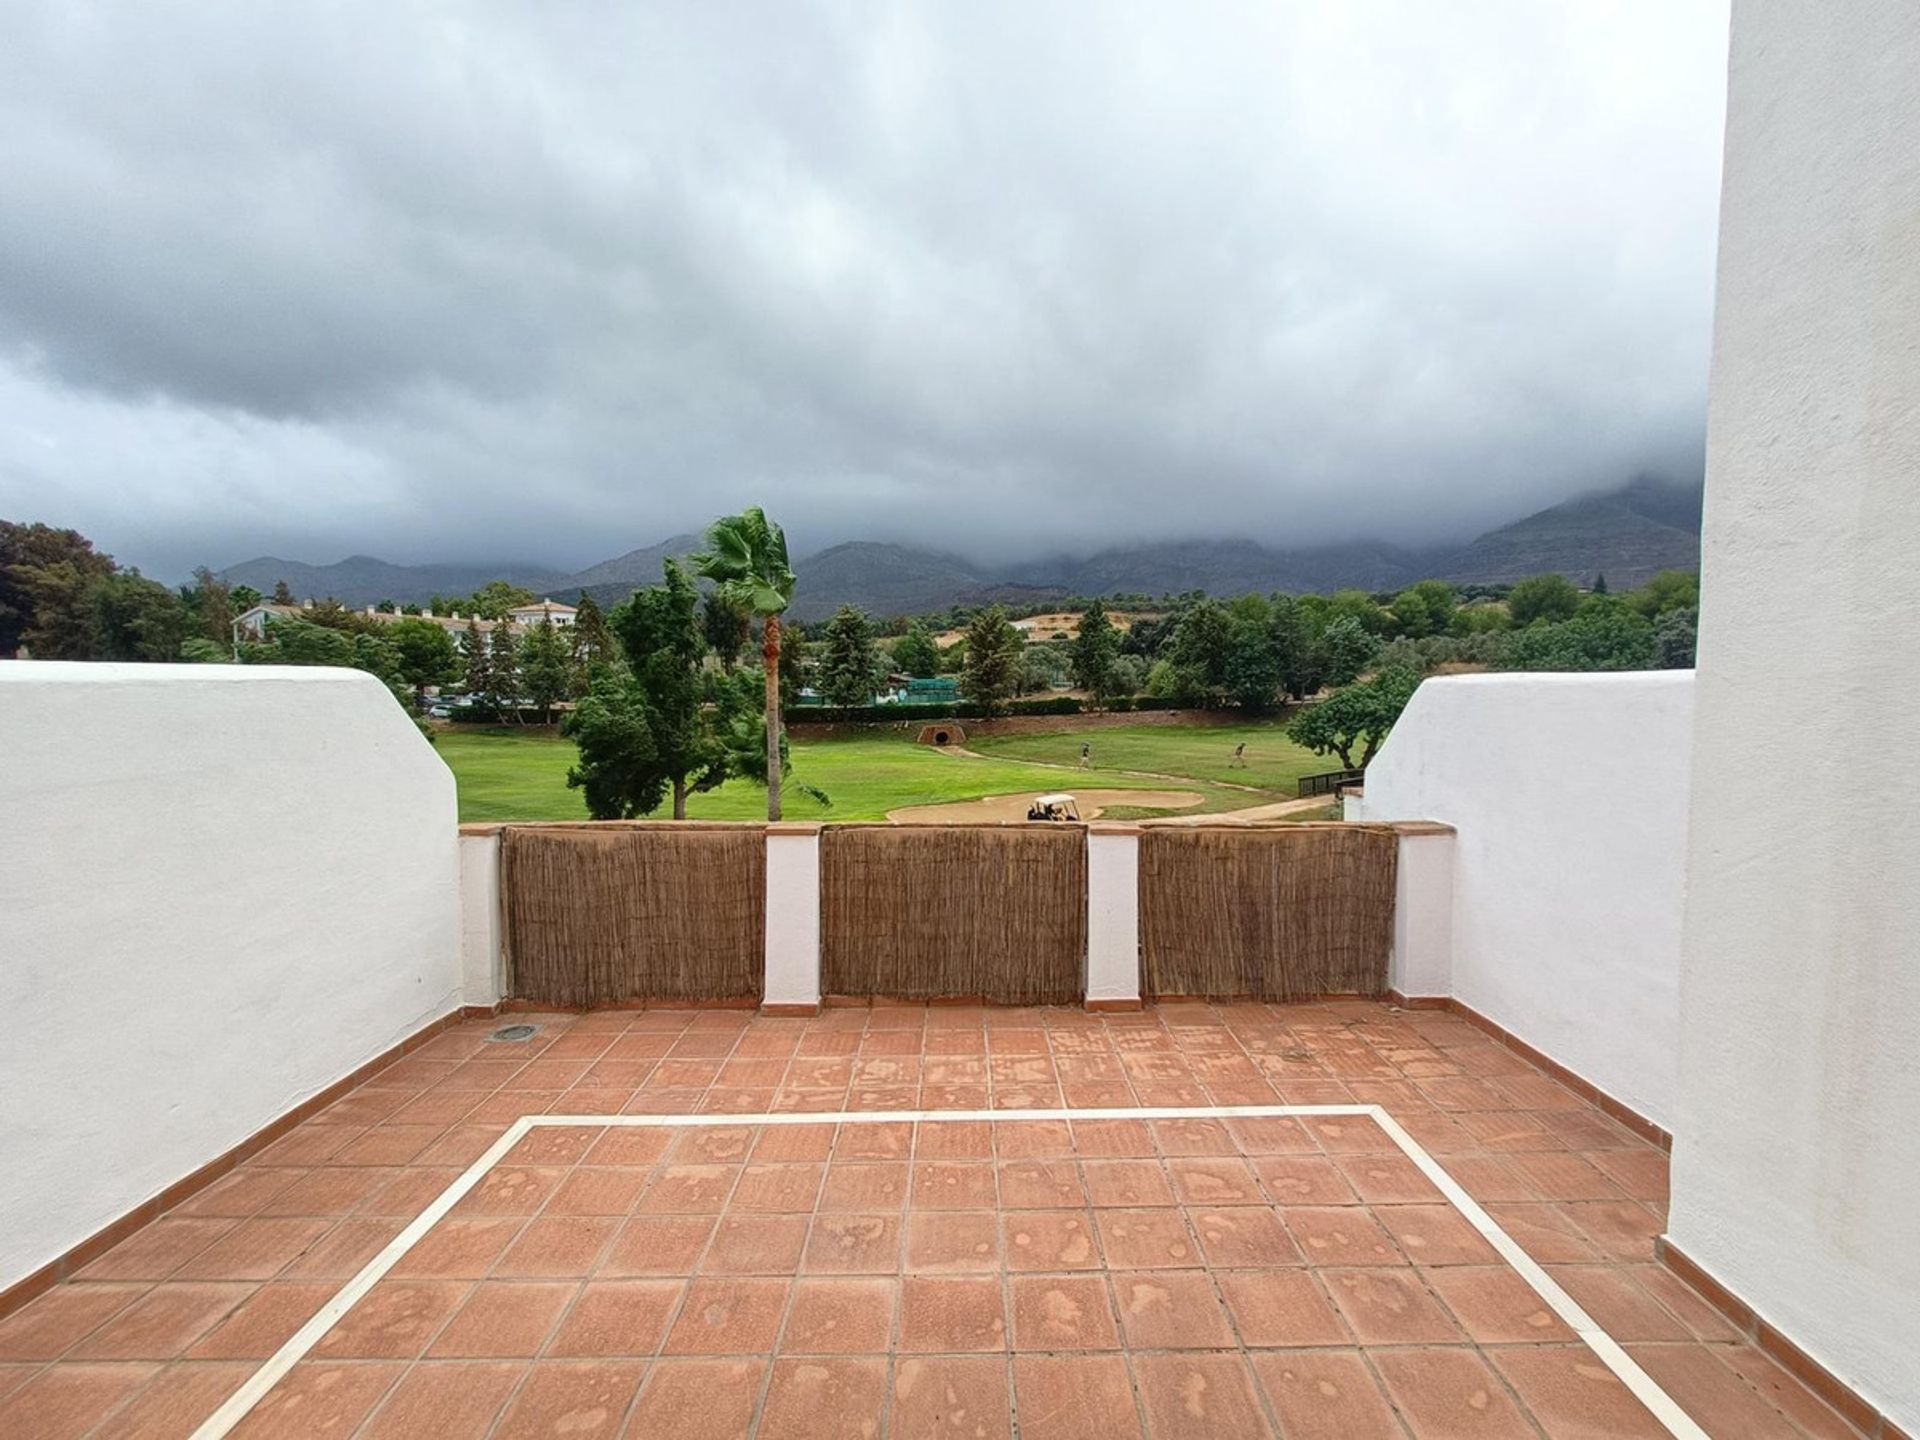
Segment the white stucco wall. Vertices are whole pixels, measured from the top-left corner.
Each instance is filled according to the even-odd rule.
[[[210,666],[133,666],[0,662],[0,976],[10,1040],[0,1051],[0,1288],[31,1272],[461,1002],[454,784],[449,771],[378,682],[356,671]]]
[[[1089,1002],[1123,1003],[1140,1000],[1139,904],[1138,899],[1139,831],[1131,826],[1090,826],[1087,836],[1087,965],[1084,994]]]
[[[766,883],[763,1003],[774,1006],[817,1006],[820,1001],[820,836],[817,824],[771,824],[766,831]]]
[[[1920,1002],[1920,754],[1914,678],[1920,666],[1920,114],[1920,19],[1911,0],[1741,0],[1735,6],[1716,330],[1710,405],[1703,605],[1683,992],[1683,1064],[1670,1223],[1672,1240],[1804,1349],[1911,1430],[1920,1427]]]
[[[1453,994],[1453,873],[1456,836],[1451,832],[1403,833],[1398,841],[1392,951],[1389,958],[1389,987],[1400,995],[1427,997]],[[1364,797],[1354,803],[1364,806]]]
[[[497,831],[483,833],[462,833],[458,840],[461,921],[460,952],[464,1005],[474,1006],[494,1005],[505,995],[499,874],[500,837]]]
[[[1453,825],[1451,994],[1644,1116],[1670,1127],[1677,1090],[1679,951],[1692,695],[1692,672],[1649,672],[1614,675],[1517,674],[1448,677],[1425,681],[1371,766],[1359,808],[1367,820],[1433,820]],[[1445,967],[1437,945],[1407,956],[1407,993],[1422,993]]]

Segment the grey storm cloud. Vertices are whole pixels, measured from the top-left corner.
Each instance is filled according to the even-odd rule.
[[[978,3],[485,3],[481,0],[197,0],[193,4],[12,0],[0,13],[0,514],[72,524],[161,574],[261,553],[585,563],[760,501],[804,543],[886,537],[1003,555],[1222,533],[1286,541],[1449,537],[1637,472],[1697,470],[1703,425],[1727,14],[1715,3]]]

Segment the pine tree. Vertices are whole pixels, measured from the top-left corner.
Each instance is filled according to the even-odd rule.
[[[585,693],[599,669],[615,662],[618,657],[614,636],[601,609],[590,594],[581,591],[571,635],[572,655],[575,671],[575,698]]]
[[[723,591],[715,590],[707,594],[702,602],[701,625],[705,640],[725,670],[732,671],[739,662],[741,653],[749,638],[749,618],[736,599]]]
[[[494,689],[490,651],[486,635],[480,630],[478,618],[470,616],[461,642],[462,653],[466,664],[464,686],[467,696],[483,704],[490,704]]]
[[[510,621],[495,622],[488,641],[490,689],[487,697],[489,705],[502,717],[510,714],[516,724],[522,723],[521,700],[522,683],[519,665],[520,645],[516,629]]]
[[[531,627],[519,643],[519,662],[522,687],[529,701],[541,711],[543,725],[550,723],[553,706],[570,695],[572,683],[571,647],[553,624],[550,616],[543,616],[539,625]]]
[[[966,654],[959,682],[962,693],[988,717],[1002,712],[1015,689],[1023,640],[1018,630],[1009,623],[1002,607],[995,605],[977,614],[969,625],[964,643]]]
[[[1070,651],[1072,674],[1075,685],[1091,693],[1099,704],[1105,705],[1115,697],[1115,659],[1119,652],[1119,635],[1109,619],[1103,602],[1095,598],[1084,613]]]
[[[826,627],[819,662],[820,689],[828,704],[840,706],[862,706],[870,703],[882,672],[870,625],[865,614],[854,606],[842,606]]]

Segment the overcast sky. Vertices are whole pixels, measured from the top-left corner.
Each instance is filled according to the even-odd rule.
[[[1727,34],[1724,0],[1299,3],[910,3],[261,0],[9,0],[0,11],[0,516],[72,525],[164,578],[265,553],[324,563],[346,554],[586,564],[760,501],[803,548],[854,537],[925,542],[983,557],[1222,533],[1295,543],[1360,535],[1447,539],[1640,471],[1699,473]]]

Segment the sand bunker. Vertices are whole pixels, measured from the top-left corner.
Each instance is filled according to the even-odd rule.
[[[1030,803],[1040,794],[1067,792],[1074,796],[1082,819],[1096,819],[1105,809],[1121,806],[1176,810],[1203,804],[1203,794],[1186,790],[1114,789],[1084,789],[1061,786],[1055,790],[1038,790],[930,805],[906,807],[887,812],[889,821],[904,823],[958,823],[1025,820]]]

